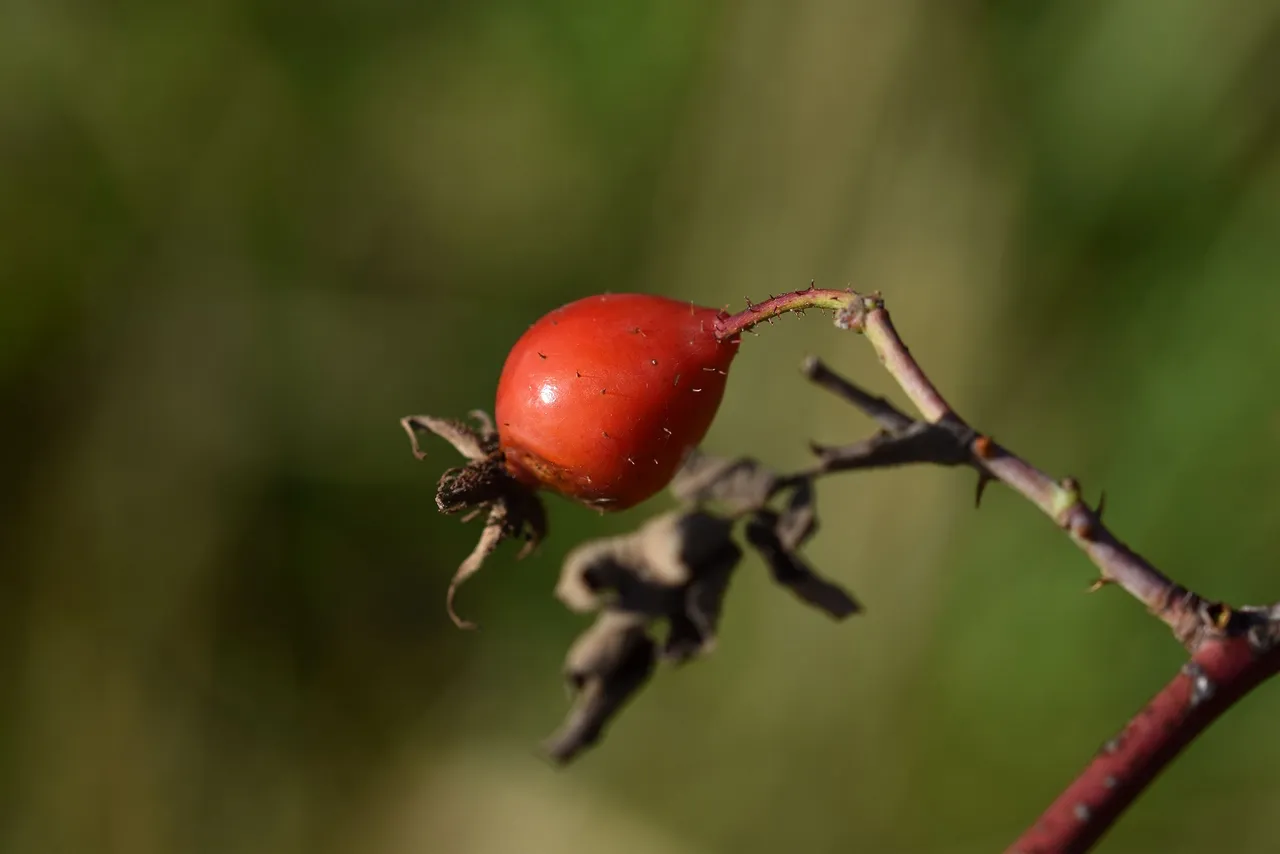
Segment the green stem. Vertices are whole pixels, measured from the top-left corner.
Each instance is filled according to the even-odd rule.
[[[848,315],[846,327],[861,330],[861,319],[865,312],[879,305],[880,299],[862,296],[849,290],[818,289],[810,285],[810,288],[773,297],[761,303],[751,304],[748,299],[748,308],[736,314],[723,316],[716,320],[715,333],[718,340],[727,340],[733,338],[761,323],[769,321],[787,312],[803,313],[807,309],[831,310]]]

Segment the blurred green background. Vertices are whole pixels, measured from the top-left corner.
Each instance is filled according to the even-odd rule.
[[[585,623],[550,598],[562,555],[581,540],[634,527],[668,499],[608,519],[553,501],[551,540],[520,565],[509,546],[461,594],[458,607],[483,630],[460,634],[444,616],[443,589],[479,530],[434,513],[433,482],[458,457],[438,440],[417,464],[396,419],[488,407],[505,351],[529,322],[556,305],[597,291],[649,291],[721,306],[808,284],[882,290],[911,349],[966,417],[1053,473],[1078,475],[1120,535],[1187,585],[1237,603],[1280,599],[1276,482],[1280,482],[1280,3],[1266,0],[696,3],[685,0],[496,0],[489,2],[198,0],[189,3],[8,0],[0,10],[0,385],[5,463],[0,502],[0,656],[7,683],[0,709],[0,847],[16,854],[349,852],[399,854],[999,851],[1183,660],[1168,634],[1118,591],[1083,596],[1094,571],[1050,523],[998,486],[975,513],[970,474],[930,468],[832,479],[820,489],[825,524],[809,556],[867,603],[865,616],[834,625],[774,588],[755,557],[738,571],[715,655],[658,677],[579,765],[555,772],[533,754],[567,707],[558,673],[564,649]],[[1267,685],[1192,748],[1101,846],[1114,852],[1273,850],[1280,692]],[[869,422],[798,378],[800,358],[814,352],[867,386],[900,399],[865,344],[814,316],[785,320],[744,345],[707,450],[797,467],[811,438],[832,444],[866,435]]]

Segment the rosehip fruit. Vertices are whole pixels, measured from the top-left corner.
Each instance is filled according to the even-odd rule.
[[[496,401],[497,434],[508,472],[527,486],[548,489],[574,500],[606,510],[623,510],[646,500],[668,484],[688,450],[702,441],[720,404],[730,366],[740,342],[736,334],[723,341],[716,337],[717,310],[652,295],[619,294],[589,297],[558,308],[537,321],[514,345],[501,372]]]
[[[505,539],[524,539],[523,557],[547,535],[547,516],[536,490],[547,489],[602,510],[619,510],[636,505],[667,486],[689,450],[702,441],[721,402],[729,369],[744,331],[787,312],[813,308],[834,310],[839,328],[862,329],[862,316],[873,302],[850,291],[820,290],[813,287],[777,296],[733,315],[657,296],[632,294],[592,296],[556,309],[535,323],[514,345],[502,370],[496,400],[497,425],[483,412],[472,412],[474,424],[422,414],[400,419],[417,459],[425,457],[416,434],[426,430],[448,441],[468,462],[443,473],[435,493],[441,513],[467,512],[464,521],[486,513],[484,529],[470,556],[458,567],[445,597],[449,614],[459,626],[471,626],[456,615],[452,602],[457,589]]]

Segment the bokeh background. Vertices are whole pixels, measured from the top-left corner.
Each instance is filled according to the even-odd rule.
[[[1120,592],[1083,596],[1093,570],[1052,525],[998,486],[975,513],[969,474],[930,468],[833,479],[820,489],[825,525],[808,554],[867,603],[866,615],[835,625],[774,588],[755,557],[738,571],[715,655],[655,679],[596,750],[566,772],[545,766],[534,750],[567,708],[559,663],[583,623],[550,597],[562,555],[584,539],[634,528],[669,499],[608,519],[553,501],[553,538],[523,564],[505,548],[458,600],[482,631],[461,634],[445,619],[443,589],[479,530],[433,512],[433,482],[458,457],[439,441],[416,463],[396,419],[488,407],[507,346],[544,310],[599,290],[656,292],[719,306],[809,284],[882,290],[912,350],[966,417],[1052,472],[1077,475],[1122,536],[1186,584],[1236,603],[1280,599],[1280,399],[1280,3],[1267,0],[694,3],[683,0],[496,0],[489,2],[198,0],[189,3],[10,0],[0,13],[0,391],[4,464],[0,504],[0,847],[15,854],[483,853],[988,852],[1007,844],[1183,660],[1170,636]],[[1273,851],[1280,690],[1267,685],[1200,741],[1125,818],[1101,849],[1118,852]],[[706,449],[798,467],[809,439],[838,443],[867,434],[869,422],[797,377],[801,357],[814,352],[866,385],[901,400],[866,345],[810,314],[747,339]]]

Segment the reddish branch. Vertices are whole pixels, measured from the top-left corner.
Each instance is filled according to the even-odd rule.
[[[1280,669],[1280,647],[1264,633],[1260,644],[1246,636],[1221,638],[1203,642],[1180,671],[1117,735],[1107,741],[1075,780],[1048,807],[1037,822],[1008,849],[1010,853],[1081,852],[1088,850],[1173,758],[1215,720],[1253,688]]]
[[[969,426],[953,410],[918,365],[893,326],[882,299],[850,292],[809,288],[757,304],[717,322],[717,335],[725,339],[786,312],[814,308],[835,310],[837,326],[866,334],[882,363],[921,414],[924,422],[914,422],[884,401],[839,378],[814,359],[805,368],[810,378],[867,412],[885,428],[881,435],[845,449],[816,449],[823,461],[819,473],[871,466],[921,461],[972,466],[979,474],[979,498],[986,482],[1001,481],[1032,503],[1057,524],[1099,569],[1093,590],[1112,583],[1125,590],[1165,623],[1192,655],[1182,669],[1117,736],[1107,741],[1078,777],[1008,851],[1013,852],[1081,852],[1089,849],[1169,762],[1217,718],[1260,683],[1280,670],[1280,606],[1237,609],[1205,598],[1177,584],[1118,539],[1102,522],[1102,504],[1089,508],[1075,479],[1056,480]]]

